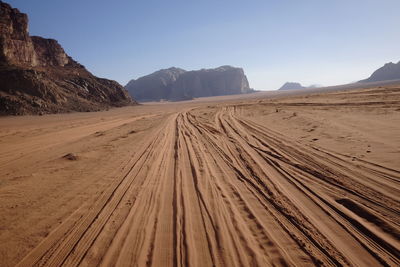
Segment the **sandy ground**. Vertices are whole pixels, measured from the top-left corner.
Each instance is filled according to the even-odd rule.
[[[256,94],[241,100],[234,97],[205,99],[182,103],[147,104],[142,106],[114,109],[106,112],[0,118],[0,265],[97,266],[306,266],[314,265],[400,266],[400,84],[369,89],[292,96],[287,93]]]

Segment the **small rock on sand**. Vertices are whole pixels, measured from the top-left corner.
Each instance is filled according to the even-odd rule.
[[[65,155],[64,154],[63,158],[69,160],[74,161],[78,159],[77,155],[76,155],[72,153],[69,153]]]

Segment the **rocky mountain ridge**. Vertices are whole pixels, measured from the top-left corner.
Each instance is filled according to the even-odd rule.
[[[243,69],[230,66],[222,66],[214,69],[204,69],[192,71],[186,71],[182,69],[173,67],[168,69],[163,69],[129,82],[125,87],[133,97],[139,101],[157,101],[164,100],[175,101],[188,100],[199,97],[226,95],[249,93],[253,91],[249,86],[248,80],[244,73]]]
[[[80,64],[67,55],[59,43],[53,39],[48,39],[37,36],[30,36],[28,30],[28,16],[0,0],[0,114],[7,115],[37,114],[76,111],[93,111],[100,110],[115,106],[121,106],[135,104],[125,89],[115,81],[95,77]]]
[[[172,67],[168,69],[163,69],[155,72],[149,75],[141,77],[136,80],[131,80],[125,87],[133,97],[139,101],[158,101],[162,99],[167,99],[171,93],[171,87],[173,83],[177,80],[180,75],[186,72],[185,70],[178,68]],[[149,88],[151,88],[151,92],[150,93]]]
[[[371,76],[369,78],[359,81],[360,82],[372,82],[390,80],[395,80],[400,79],[400,61],[397,63],[393,63],[391,62],[387,63],[382,67],[373,72]]]
[[[308,88],[303,86],[299,83],[295,82],[287,82],[281,86],[278,90],[292,90],[303,89]]]

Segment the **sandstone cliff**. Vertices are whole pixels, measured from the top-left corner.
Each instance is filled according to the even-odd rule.
[[[33,36],[29,36],[28,29],[28,16],[0,0],[0,114],[35,114],[77,111],[92,111],[104,109],[113,106],[129,105],[135,103],[123,87],[116,82],[95,77],[82,66],[67,55],[61,46],[56,40]]]
[[[364,80],[358,81],[361,82],[372,82],[390,80],[395,80],[400,79],[400,61],[396,64],[391,62],[386,64],[382,67],[378,69],[368,78]]]
[[[194,71],[186,71],[176,68],[165,69],[129,82],[125,87],[136,100],[143,101],[152,101],[167,100],[176,101],[192,99],[198,97],[213,96],[248,93],[253,91],[249,86],[248,80],[244,73],[243,69],[229,66],[223,66],[215,69],[205,69]]]

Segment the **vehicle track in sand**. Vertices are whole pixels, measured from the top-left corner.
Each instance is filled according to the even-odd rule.
[[[226,104],[213,113],[203,113],[201,108],[193,108],[173,113],[149,133],[146,139],[136,151],[119,166],[115,166],[114,181],[99,195],[94,197],[92,202],[85,203],[50,234],[20,262],[17,266],[91,266],[95,265],[112,266],[305,266],[313,265],[400,266],[400,223],[398,219],[400,214],[400,172],[366,161],[353,161],[343,155],[317,147],[305,146],[247,118],[240,116],[240,106]]]

